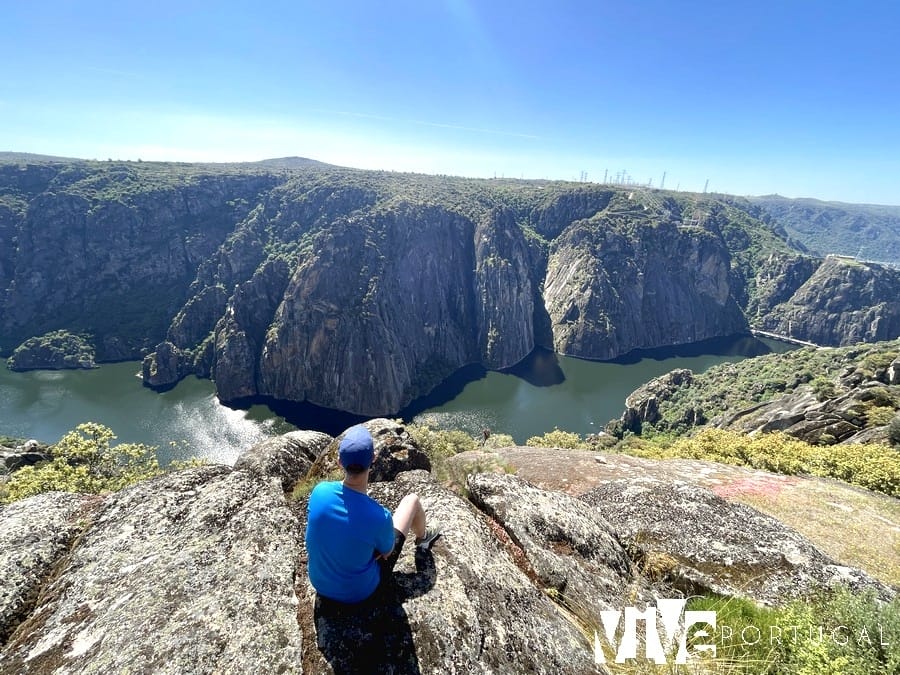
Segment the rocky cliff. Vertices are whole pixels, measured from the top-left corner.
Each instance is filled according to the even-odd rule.
[[[601,612],[654,603],[654,599],[713,589],[772,603],[808,596],[838,581],[891,599],[895,591],[860,571],[840,566],[787,527],[747,507],[726,503],[708,490],[654,479],[619,480],[579,498],[538,488],[513,475],[482,474],[469,477],[466,499],[442,486],[425,470],[405,470],[402,457],[414,451],[403,428],[384,420],[370,423],[376,438],[376,471],[385,480],[371,485],[371,495],[392,509],[407,492],[419,493],[431,524],[444,532],[431,553],[403,551],[394,574],[394,587],[382,604],[339,613],[317,602],[306,576],[305,499],[286,497],[284,491],[335,446],[322,434],[302,432],[255,447],[235,467],[209,466],[172,473],[103,497],[48,493],[0,508],[0,673],[212,672],[583,673],[606,672],[595,660],[594,633]],[[676,564],[653,580],[643,567],[649,555],[668,550]],[[778,581],[749,585],[737,572]],[[678,509],[669,508],[673,489],[678,496]]]
[[[837,300],[821,303],[833,291],[831,264],[800,256],[777,231],[731,203],[707,196],[548,182],[489,181],[356,171],[297,161],[224,166],[50,161],[0,164],[0,348],[6,354],[27,338],[63,328],[91,339],[98,361],[145,356],[143,374],[147,386],[169,388],[190,372],[215,379],[220,399],[231,403],[258,396],[316,404],[364,415],[395,413],[468,363],[496,369],[514,365],[539,345],[582,358],[611,359],[635,349],[667,346],[746,331],[749,324],[797,334],[795,315],[823,342],[882,337],[895,331],[895,307],[887,298],[890,273],[878,273],[878,282],[848,277]]]
[[[554,243],[549,263],[544,295],[554,328],[554,347],[557,352],[585,358],[610,359],[634,349],[689,343],[717,336],[736,334],[746,329],[746,321],[731,292],[729,252],[721,238],[702,228],[681,226],[671,221],[643,223],[630,230],[611,226],[610,217],[600,216],[590,220],[573,223]]]
[[[628,430],[639,433],[648,425],[658,430],[681,432],[705,425],[751,433],[781,431],[815,445],[866,442],[889,443],[889,427],[900,410],[900,342],[894,340],[870,344],[828,349],[809,348],[716,366],[700,374],[685,370],[672,371],[643,385],[627,397],[625,410],[619,420],[608,426],[612,430]]]
[[[109,360],[138,357],[141,349],[155,344],[181,303],[199,264],[212,254],[234,227],[241,211],[241,200],[257,201],[260,192],[274,185],[274,177],[249,173],[210,172],[127,163],[74,163],[2,165],[0,196],[6,207],[0,209],[0,280],[2,311],[0,322],[0,350],[7,352],[25,339],[60,328],[94,335],[98,359]]]
[[[776,304],[777,296],[766,298],[773,305],[756,324],[761,329],[821,345],[846,345],[895,339],[900,335],[900,270],[882,265],[860,262],[852,258],[829,256],[804,280],[805,270],[797,274],[797,266],[786,270],[782,278],[788,277],[789,286],[803,281],[789,297]]]

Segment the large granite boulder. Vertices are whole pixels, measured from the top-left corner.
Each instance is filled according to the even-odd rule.
[[[187,357],[177,346],[168,341],[163,341],[157,345],[154,352],[145,356],[142,362],[141,374],[143,385],[159,390],[165,390],[171,388],[183,378],[187,371]]]
[[[91,516],[103,502],[101,498],[60,492],[48,492],[0,508],[0,620],[0,643],[5,643],[9,636],[33,611],[41,590],[49,580],[57,563],[67,554],[75,537],[87,527]]]
[[[320,432],[303,430],[289,432],[285,434],[265,439],[240,455],[234,465],[234,469],[251,472],[261,476],[277,478],[285,492],[291,491],[296,483],[305,476],[321,453],[333,440],[330,435]]]
[[[871,588],[884,598],[894,597],[890,588],[857,569],[843,566],[822,553],[800,534],[773,518],[745,505],[727,501],[705,488],[684,481],[639,477],[609,481],[581,496],[584,501],[597,509],[610,523],[622,540],[641,549],[645,555],[664,555],[671,561],[670,578],[675,585],[690,593],[710,591],[724,595],[746,597],[765,604],[779,604],[794,598],[809,597],[834,584],[844,584],[856,589]]]
[[[31,466],[39,463],[51,459],[49,448],[36,440],[32,439],[20,445],[16,445],[12,447],[0,445],[0,473],[10,473],[19,469],[25,466]]]
[[[430,553],[414,553],[408,542],[394,572],[395,589],[380,606],[353,612],[335,612],[315,605],[314,592],[303,574],[297,574],[300,603],[300,623],[304,630],[304,672],[327,673],[514,673],[597,673],[590,643],[531,577],[497,533],[498,526],[466,501],[439,485],[424,470],[401,473],[395,481],[373,484],[370,495],[392,510],[408,492],[418,493],[427,512],[429,524],[444,532]],[[302,521],[305,517],[306,502],[298,502],[294,510]]]
[[[301,532],[279,489],[267,480],[223,466],[210,466],[178,472],[137,484],[111,496],[81,527],[85,530],[65,558],[58,559],[53,576],[45,579],[37,603],[28,619],[17,626],[0,653],[0,672],[102,673],[123,672],[188,673],[262,673],[297,672],[302,642],[296,619],[297,603],[293,588]],[[18,506],[39,522],[50,516],[40,503],[30,499]],[[55,517],[66,521],[68,510]],[[53,521],[45,521],[44,529],[52,529]]]
[[[596,626],[602,625],[600,611],[619,610],[637,599],[648,600],[649,590],[643,580],[639,580],[633,565],[618,537],[599,511],[585,508],[583,501],[565,494],[540,489],[510,474],[472,474],[467,481],[468,494],[475,505],[501,526],[514,545],[520,548],[542,587],[553,589],[559,602],[584,620]]]
[[[370,482],[376,482],[393,480],[400,472],[421,469],[431,471],[431,462],[427,455],[420,449],[401,422],[384,418],[376,418],[365,422],[364,426],[368,429],[373,438],[375,454],[369,478]],[[337,437],[320,453],[316,462],[309,472],[310,477],[326,477],[339,474],[341,470],[338,461],[338,449],[346,431]]]

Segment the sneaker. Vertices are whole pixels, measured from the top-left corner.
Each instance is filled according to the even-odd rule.
[[[427,529],[425,535],[422,539],[416,538],[415,542],[416,548],[425,551],[430,550],[435,541],[442,536],[442,531]]]

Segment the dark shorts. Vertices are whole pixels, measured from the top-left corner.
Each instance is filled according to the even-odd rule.
[[[406,539],[405,535],[395,528],[394,531],[394,546],[389,556],[385,559],[379,559],[380,572],[381,576],[379,588],[390,582],[392,578],[392,573],[400,554]]]

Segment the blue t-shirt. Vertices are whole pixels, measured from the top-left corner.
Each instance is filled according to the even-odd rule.
[[[308,575],[313,586],[320,595],[343,602],[351,603],[363,601],[376,590],[380,579],[380,569],[375,557],[376,552],[388,554],[393,549],[394,539],[392,516],[389,511],[367,495],[344,486],[341,481],[319,483],[309,497],[306,542],[308,554]]]

